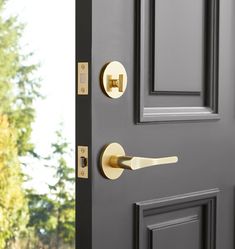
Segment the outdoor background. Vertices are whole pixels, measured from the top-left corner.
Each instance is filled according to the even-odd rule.
[[[30,0],[0,0],[0,151],[0,249],[11,249],[15,248],[28,249],[46,248],[51,249],[74,248],[75,229],[74,224],[75,215],[74,176],[74,164],[75,112],[74,91],[75,73],[74,69],[75,45],[75,1],[69,0],[42,0],[38,1]]]

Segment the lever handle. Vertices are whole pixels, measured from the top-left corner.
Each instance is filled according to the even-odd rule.
[[[110,165],[115,168],[119,168],[131,170],[135,170],[143,168],[161,165],[168,164],[177,163],[178,161],[178,157],[174,156],[170,157],[156,158],[144,158],[140,157],[122,156],[111,156],[110,161]]]
[[[111,143],[103,149],[100,159],[102,172],[108,179],[112,179],[113,180],[119,178],[125,169],[131,170],[135,170],[144,168],[149,167],[161,165],[176,163],[178,162],[178,157],[176,156],[169,157],[155,158],[148,158],[136,157],[126,156],[123,147],[119,144],[115,143]]]

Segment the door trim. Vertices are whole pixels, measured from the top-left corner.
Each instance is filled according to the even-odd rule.
[[[205,24],[204,57],[204,65],[205,70],[204,77],[205,87],[204,96],[204,106],[197,107],[191,107],[181,108],[180,112],[175,112],[175,107],[160,108],[156,106],[146,106],[145,95],[146,90],[144,90],[146,83],[149,87],[149,96],[157,96],[161,95],[168,96],[191,96],[200,95],[199,92],[156,91],[153,89],[154,85],[154,65],[155,55],[154,51],[155,47],[154,40],[154,0],[149,1],[145,0],[137,0],[136,29],[136,59],[135,76],[137,83],[137,91],[136,106],[138,106],[136,116],[136,123],[146,123],[172,121],[212,120],[219,120],[218,99],[218,86],[219,52],[219,0],[205,0]],[[152,4],[150,9],[150,7],[148,3]]]

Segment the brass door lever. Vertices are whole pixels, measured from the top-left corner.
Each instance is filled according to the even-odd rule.
[[[115,168],[120,168],[132,170],[135,170],[148,167],[166,164],[177,163],[178,159],[177,157],[173,156],[173,157],[153,158],[143,158],[139,157],[123,156],[111,156],[110,161],[110,165]]]
[[[108,179],[112,179],[113,180],[119,178],[122,174],[124,170],[124,169],[133,170],[141,169],[143,168],[155,166],[167,164],[177,163],[178,161],[178,157],[176,156],[169,157],[155,158],[148,158],[136,157],[126,156],[123,148],[120,144],[116,143],[111,143],[103,149],[103,152],[101,153],[100,160],[101,168],[103,173]]]

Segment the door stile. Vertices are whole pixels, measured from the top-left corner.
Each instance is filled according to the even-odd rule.
[[[76,90],[76,161],[76,238],[76,248],[83,249],[92,249],[92,198],[91,169],[92,137],[91,130],[92,126],[91,121],[92,110],[91,79],[91,61],[92,55],[91,51],[92,35],[92,0],[77,0],[75,9],[76,13]],[[78,157],[79,153],[78,146],[80,146],[88,148],[88,157],[86,159],[88,170],[88,176],[82,177],[78,170],[78,166],[80,162],[81,158]],[[84,95],[83,88],[80,88],[81,92],[78,85],[84,83],[84,75],[80,75],[78,67],[78,63],[83,63],[89,67],[86,70],[85,81],[87,81],[87,91]]]

